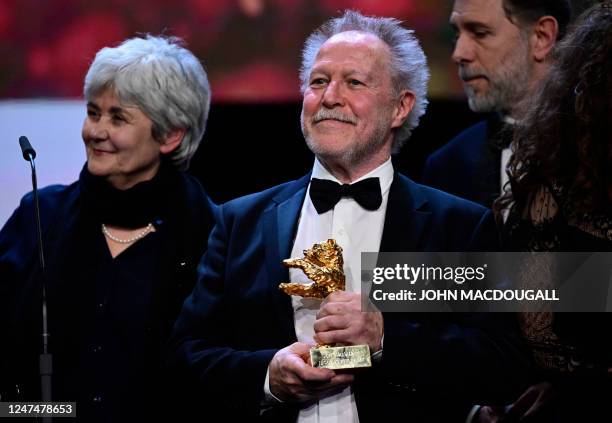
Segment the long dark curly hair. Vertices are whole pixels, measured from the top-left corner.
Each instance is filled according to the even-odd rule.
[[[510,192],[506,191],[493,205],[497,216],[501,220],[502,210],[513,206],[516,211],[522,214],[539,188],[555,185],[563,187],[564,203],[558,206],[569,206],[575,214],[598,213],[610,214],[612,198],[612,3],[607,0],[592,7],[582,14],[564,40],[558,44],[553,54],[553,64],[538,93],[523,104],[523,115],[514,131],[513,140],[514,153],[508,165]]]

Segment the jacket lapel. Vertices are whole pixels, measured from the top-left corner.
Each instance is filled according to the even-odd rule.
[[[419,186],[406,177],[396,172],[390,190],[380,248],[380,252],[404,252],[419,251],[419,246],[422,245],[421,239],[429,227],[431,214],[427,209],[427,200],[421,193]]]
[[[305,196],[310,177],[310,173],[302,178],[290,184],[274,198],[271,206],[263,213],[263,237],[266,253],[266,263],[267,273],[271,287],[269,291],[272,296],[272,301],[276,309],[279,320],[284,332],[295,341],[296,337],[293,319],[284,316],[293,316],[293,310],[290,297],[277,288],[280,283],[289,281],[289,272],[281,263],[283,259],[289,258],[296,232],[301,209]]]

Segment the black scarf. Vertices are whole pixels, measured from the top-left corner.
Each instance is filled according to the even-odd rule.
[[[84,211],[98,222],[128,228],[139,228],[163,218],[167,213],[168,208],[173,202],[169,199],[174,198],[173,186],[176,190],[179,173],[171,165],[162,163],[158,172],[151,180],[141,182],[126,190],[120,190],[115,188],[102,177],[93,175],[88,171],[86,163],[80,174],[79,180],[81,189]]]

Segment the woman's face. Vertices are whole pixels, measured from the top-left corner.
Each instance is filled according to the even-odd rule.
[[[153,138],[152,133],[152,122],[138,107],[125,105],[121,103],[114,90],[108,89],[87,103],[87,113],[82,130],[82,137],[85,143],[88,169],[91,174],[103,177],[117,189],[127,189],[140,182],[151,179],[157,173],[160,163],[163,144]]]

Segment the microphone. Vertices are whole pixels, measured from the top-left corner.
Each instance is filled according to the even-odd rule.
[[[49,335],[47,317],[46,279],[44,254],[40,214],[35,163],[36,152],[32,147],[27,137],[19,136],[19,142],[24,159],[29,162],[31,166],[32,182],[35,211],[35,220],[37,231],[37,241],[42,283],[42,352],[39,357],[39,367],[41,383],[41,398],[43,402],[52,402],[51,390],[52,384],[52,354],[49,353],[48,346],[48,341]],[[51,417],[42,417],[43,423],[51,423]]]
[[[29,161],[35,159],[36,155],[36,153],[26,136],[20,136],[19,138],[19,142],[22,152],[23,156],[26,161]]]

